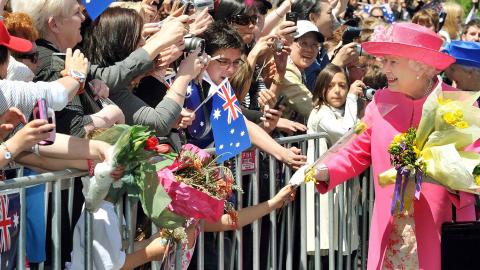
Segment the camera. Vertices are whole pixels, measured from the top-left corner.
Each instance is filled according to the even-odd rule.
[[[281,53],[284,47],[284,44],[282,40],[280,39],[275,39],[273,42],[273,48],[276,53]]]
[[[372,100],[374,95],[376,92],[376,90],[370,87],[366,86],[363,90],[363,93],[366,100],[370,101]]]
[[[42,98],[38,98],[36,102],[33,111],[33,118],[36,119],[43,119],[47,120],[49,124],[54,124],[55,122],[55,114],[53,110],[54,109],[49,108],[46,99]],[[49,136],[47,139],[43,140],[38,143],[40,145],[50,145],[54,143],[56,135],[56,131],[55,128],[49,131],[48,130]]]
[[[357,38],[359,37],[362,30],[362,28],[349,26],[344,32],[342,36],[342,45],[346,45],[352,42]]]
[[[192,35],[188,35],[184,37],[185,46],[184,51],[185,52],[187,53],[193,51],[197,48],[200,47],[200,51],[198,55],[199,56],[203,55],[203,54],[205,50],[205,40],[201,38],[196,37]]]

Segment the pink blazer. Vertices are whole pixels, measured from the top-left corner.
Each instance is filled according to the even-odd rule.
[[[384,89],[377,92],[372,102],[367,106],[365,114],[369,114],[373,120],[373,125],[348,146],[326,163],[330,177],[329,184],[322,183],[317,185],[318,190],[323,194],[338,185],[362,172],[372,165],[374,178],[375,199],[370,231],[368,258],[368,269],[382,269],[382,266],[393,219],[390,213],[394,185],[380,187],[378,183],[378,175],[391,168],[389,157],[387,150],[394,136],[401,132],[406,132],[409,127],[417,127],[421,117],[423,104],[427,97],[414,101],[402,93],[393,92],[388,89]],[[423,182],[420,199],[414,202],[414,216],[416,231],[419,264],[420,269],[437,270],[441,268],[441,255],[440,251],[441,229],[442,223],[452,220],[451,205],[452,201],[457,207],[457,220],[473,220],[475,216],[474,209],[474,200],[471,194],[462,193],[458,196],[452,195],[444,188],[438,185]],[[379,111],[380,104],[397,104],[395,108],[386,115],[382,117]]]

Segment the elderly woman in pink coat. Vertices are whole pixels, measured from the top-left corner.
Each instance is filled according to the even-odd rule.
[[[371,165],[373,169],[375,192],[375,200],[369,241],[368,262],[368,269],[417,269],[436,270],[441,268],[440,256],[441,224],[452,220],[452,202],[457,207],[457,220],[470,220],[474,218],[473,196],[463,193],[459,195],[451,194],[442,186],[426,182],[422,184],[420,198],[413,201],[413,205],[408,211],[393,215],[391,213],[391,203],[394,191],[394,185],[380,187],[377,176],[391,168],[388,148],[394,136],[412,127],[418,127],[422,112],[422,107],[427,97],[440,81],[436,75],[455,61],[452,57],[439,52],[443,40],[433,32],[419,25],[408,23],[396,23],[388,29],[376,29],[371,42],[362,43],[363,49],[371,55],[381,57],[384,72],[388,79],[388,88],[376,92],[372,102],[367,106],[365,114],[373,121],[369,128],[352,142],[324,164],[320,163],[315,169],[315,177],[318,181],[317,188],[322,194],[347,180],[359,174]],[[382,113],[382,108],[386,105],[392,105],[393,109],[387,113]],[[456,90],[446,85],[442,85],[443,90]]]

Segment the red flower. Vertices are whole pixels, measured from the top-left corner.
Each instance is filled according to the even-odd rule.
[[[155,148],[158,144],[158,139],[154,136],[149,137],[146,141],[146,144],[144,148],[144,149],[149,151],[156,150],[156,148]]]

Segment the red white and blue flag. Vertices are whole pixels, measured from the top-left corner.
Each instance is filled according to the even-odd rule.
[[[1,258],[0,263],[0,269],[13,269],[15,262],[18,243],[18,235],[20,227],[20,198],[18,190],[9,190],[0,192],[0,254]]]
[[[251,143],[249,135],[242,112],[241,113],[240,105],[227,78],[219,85],[217,90],[212,99],[212,109],[210,117],[216,150],[218,158],[217,161],[222,162],[235,156],[250,147]]]

